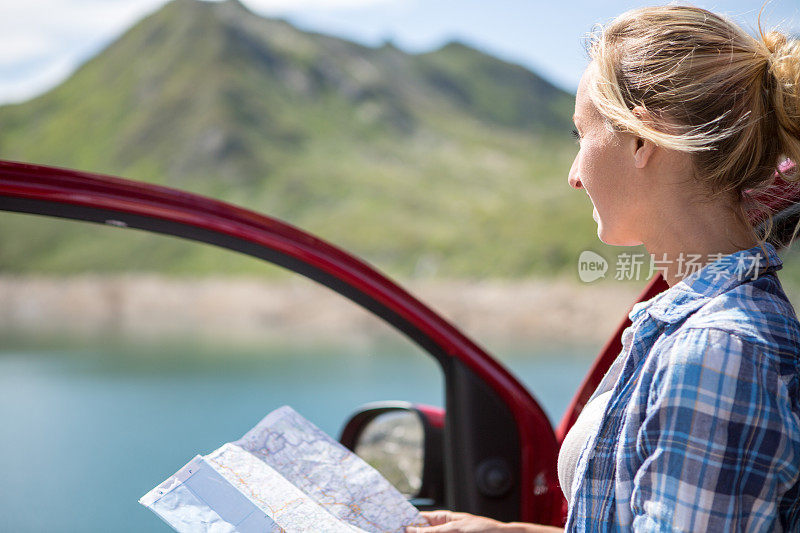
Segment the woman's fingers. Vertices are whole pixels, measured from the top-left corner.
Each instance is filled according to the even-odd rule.
[[[446,510],[439,510],[435,511],[424,511],[420,514],[425,518],[426,518],[431,526],[438,526],[456,520],[465,518],[472,515],[467,513],[459,512],[454,512]]]
[[[462,521],[454,521],[433,526],[425,527],[410,527],[406,528],[406,533],[459,533],[464,530],[461,527]]]
[[[504,525],[501,523],[491,519],[472,515],[468,513],[445,511],[422,512],[422,514],[429,522],[431,526],[425,527],[410,527],[406,528],[406,533],[496,533],[500,531]]]
[[[437,526],[423,527],[406,527],[406,533],[448,533],[443,528],[448,527],[447,524],[442,524]]]

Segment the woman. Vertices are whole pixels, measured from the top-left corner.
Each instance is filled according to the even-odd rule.
[[[746,221],[754,193],[768,185],[783,158],[800,161],[800,44],[774,32],[754,38],[729,21],[708,11],[684,5],[637,9],[621,15],[595,37],[589,48],[591,60],[577,91],[574,121],[580,149],[568,177],[571,187],[585,191],[592,200],[599,238],[608,245],[645,245],[671,288],[647,302],[637,304],[630,314],[632,324],[623,335],[623,350],[564,442],[559,459],[559,476],[569,504],[567,531],[800,531],[800,325],[775,273],[782,265],[772,245]],[[508,524],[460,513],[427,513],[432,527],[408,528],[415,533],[558,530],[531,524]]]

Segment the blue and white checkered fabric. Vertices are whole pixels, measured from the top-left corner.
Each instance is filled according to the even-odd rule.
[[[800,531],[800,325],[775,273],[783,265],[774,248],[768,244],[723,256],[647,302],[638,303],[629,314],[633,324],[623,333],[622,368],[597,433],[588,439],[577,464],[566,531],[672,531],[747,532]]]

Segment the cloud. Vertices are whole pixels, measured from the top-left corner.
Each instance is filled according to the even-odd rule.
[[[17,76],[0,76],[0,103],[15,103],[24,101],[59,83],[67,77],[75,68],[75,61],[70,57],[56,57],[51,60],[27,69],[24,74]]]
[[[24,2],[0,2],[0,99],[0,103],[21,101],[47,89],[62,81],[83,61],[146,14],[164,4],[166,0],[29,0]]]
[[[0,68],[7,66],[14,66],[30,62],[30,61],[50,54],[54,48],[52,40],[47,35],[30,33],[23,31],[4,31],[1,39],[0,37]]]

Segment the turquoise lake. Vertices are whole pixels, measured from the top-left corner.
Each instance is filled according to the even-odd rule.
[[[233,354],[206,349],[199,357],[191,348],[177,346],[168,350],[109,345],[71,349],[0,349],[0,473],[0,531],[27,532],[165,532],[172,531],[136,500],[199,453],[204,454],[242,435],[270,411],[286,403],[336,438],[345,420],[359,405],[376,400],[401,400],[442,405],[443,390],[439,368],[431,358],[401,346],[381,349],[268,349],[263,353]],[[596,353],[587,350],[517,350],[503,360],[533,392],[553,421],[561,416]]]

